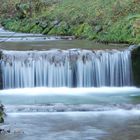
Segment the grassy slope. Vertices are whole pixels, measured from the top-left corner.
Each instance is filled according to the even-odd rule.
[[[32,3],[33,7],[32,9],[33,13],[32,14],[32,18],[29,18],[29,10],[26,11],[26,7],[25,9],[26,13],[26,17],[24,19],[20,19],[18,14],[11,15],[9,19],[3,20],[5,18],[2,18],[2,24],[6,27],[4,28],[10,29],[16,31],[27,32],[42,33],[52,35],[73,35],[79,38],[85,38],[89,39],[103,42],[130,43],[140,43],[140,1],[138,0],[80,0],[45,0],[48,1],[42,4],[39,0],[35,4],[35,2]],[[17,3],[13,1],[13,6]],[[26,1],[25,4],[27,6],[29,5]]]

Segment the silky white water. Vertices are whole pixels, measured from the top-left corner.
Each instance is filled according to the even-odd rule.
[[[2,51],[1,64],[2,78],[3,84],[3,88],[11,88],[34,87],[93,87],[112,86],[110,87],[130,86],[132,85],[132,81],[131,58],[131,52],[128,50],[117,51],[119,50],[105,51],[100,50],[96,51],[84,50],[76,49],[69,50],[59,50],[37,51]]]

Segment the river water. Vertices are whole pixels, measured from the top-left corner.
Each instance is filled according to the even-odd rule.
[[[135,87],[120,87],[122,88],[115,87],[107,88],[109,87],[93,88],[50,88],[40,87],[38,88],[26,88],[3,90],[0,91],[0,100],[5,106],[5,111],[7,115],[5,118],[5,123],[0,126],[0,128],[4,128],[6,130],[10,130],[11,133],[4,133],[0,134],[0,140],[140,140],[140,89]],[[10,32],[0,29],[0,48],[7,50],[46,50],[54,48],[65,49],[77,48],[78,47],[86,49],[104,49],[117,48],[121,49],[122,47],[121,45],[107,45],[95,43],[91,41],[71,40],[71,38],[64,40],[59,37],[49,37],[40,35],[30,34],[22,34],[18,33]],[[123,44],[123,48],[127,46]]]
[[[140,89],[134,87],[114,88],[109,88],[105,87],[103,88],[79,88],[75,89],[69,88],[34,88],[20,89],[4,90],[0,92],[0,99],[5,105],[7,116],[3,127],[12,130],[10,134],[0,134],[0,140],[140,140],[140,106],[139,102],[140,96]]]

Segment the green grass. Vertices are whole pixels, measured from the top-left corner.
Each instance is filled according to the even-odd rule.
[[[18,12],[8,19],[2,19],[2,24],[8,29],[15,31],[27,32],[38,33],[42,33],[52,35],[74,35],[78,38],[82,38],[99,41],[103,42],[128,43],[140,43],[140,1],[138,0],[87,0],[46,0],[33,0],[32,3],[32,17],[30,17],[30,11],[24,8],[21,3],[21,11],[25,11],[26,14],[24,19],[19,18]],[[30,3],[26,0],[25,1],[24,5],[27,5],[28,8]],[[16,1],[13,5],[16,5]]]

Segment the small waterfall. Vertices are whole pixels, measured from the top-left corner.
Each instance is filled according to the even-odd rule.
[[[131,57],[131,53],[129,50],[125,50],[121,51],[115,50],[110,51],[106,50],[90,51],[92,50],[69,49],[71,50],[59,50],[37,51],[2,51],[1,62],[2,79],[3,83],[3,88],[11,88],[34,87],[94,87],[109,86],[113,87],[128,86],[132,85]]]

